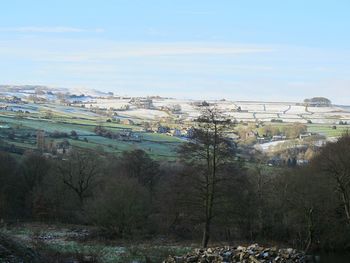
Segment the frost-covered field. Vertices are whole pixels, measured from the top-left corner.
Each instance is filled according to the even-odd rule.
[[[273,119],[279,119],[285,122],[297,122],[306,123],[311,121],[312,123],[327,124],[337,123],[341,120],[345,121],[350,120],[350,111],[347,111],[343,108],[335,106],[333,107],[306,107],[295,103],[259,102],[225,101],[207,101],[212,105],[214,105],[227,116],[235,119],[239,121],[263,121],[267,122]],[[183,120],[192,120],[201,114],[201,109],[198,105],[201,101],[181,99],[153,99],[153,109],[137,109],[126,99],[106,99],[97,99],[93,105],[102,108],[113,108],[117,109],[129,105],[131,110],[119,112],[120,116],[126,116],[140,119],[144,118],[150,120],[156,120],[163,117],[171,117],[171,113],[160,110],[165,107],[171,108],[175,105],[180,105],[181,109],[180,115]]]
[[[336,112],[340,112],[345,111],[342,108],[334,106],[335,107],[308,107],[308,111],[310,112],[317,113],[327,113]]]
[[[266,113],[267,112],[271,112],[282,113],[288,110],[289,109],[289,105],[283,104],[265,104]]]
[[[235,104],[239,106],[239,108],[240,106],[242,110],[247,110],[253,112],[265,111],[264,110],[264,104],[258,103],[237,103]]]
[[[291,108],[285,113],[288,114],[308,114],[305,109],[305,106],[291,105]]]
[[[258,150],[265,152],[273,150],[276,146],[280,145],[286,142],[286,140],[280,140],[282,141],[277,141],[269,142],[261,144],[256,144],[255,148]]]
[[[144,109],[134,109],[130,110],[124,111],[119,114],[120,116],[124,116],[133,118],[146,119],[144,120],[151,119],[155,119],[159,118],[168,117],[169,115],[169,114],[163,111],[158,110]]]
[[[126,106],[126,105],[130,105],[129,101],[131,100],[129,99],[104,99],[100,98],[98,99],[94,99],[92,100],[93,104],[91,104],[92,106],[102,108],[111,109],[109,108],[119,109]]]
[[[274,118],[277,118],[278,117],[276,113],[256,113],[255,116],[257,119],[270,119],[270,120]]]
[[[196,118],[200,115],[203,108],[198,106],[204,101],[189,99],[163,98],[157,97],[152,99],[153,107],[146,109],[139,108],[131,103],[131,97],[117,97],[106,93],[81,89],[70,91],[66,89],[52,89],[45,87],[34,87],[26,86],[21,89],[17,87],[13,88],[5,86],[0,89],[0,96],[15,96],[27,100],[29,96],[34,94],[37,88],[45,90],[38,97],[46,99],[48,103],[42,104],[34,109],[29,109],[28,106],[36,106],[31,103],[26,105],[12,105],[13,111],[22,110],[30,112],[36,112],[49,110],[66,114],[73,114],[81,116],[96,117],[99,115],[92,112],[97,108],[104,110],[115,110],[119,116],[128,118],[152,120],[156,121],[162,118],[175,118],[190,121]],[[227,116],[238,121],[261,121],[268,122],[272,120],[280,120],[288,123],[295,122],[321,124],[336,124],[340,121],[345,121],[350,122],[350,106],[316,107],[308,107],[292,102],[239,101],[219,100],[209,100],[208,103],[215,106]],[[59,104],[58,93],[73,95],[68,99],[72,103],[76,103],[74,109],[63,104]],[[181,112],[171,113],[172,108],[180,106]],[[85,103],[85,109],[78,107]],[[2,102],[2,106],[9,105]]]

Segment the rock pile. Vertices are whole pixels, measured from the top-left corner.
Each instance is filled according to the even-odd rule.
[[[236,247],[220,247],[204,249],[197,249],[193,252],[181,257],[170,256],[162,263],[234,263],[232,262],[241,263],[290,263],[295,262],[302,263],[307,262],[306,259],[305,254],[290,248],[286,249],[278,249],[275,247],[268,248],[262,247],[257,244],[252,245],[247,247],[240,246]]]

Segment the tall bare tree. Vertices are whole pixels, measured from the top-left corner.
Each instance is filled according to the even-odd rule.
[[[218,199],[218,185],[223,179],[220,172],[223,167],[234,159],[234,144],[225,137],[226,128],[231,125],[231,121],[227,119],[215,108],[207,106],[203,111],[201,115],[197,120],[197,126],[194,130],[193,135],[190,141],[179,148],[180,155],[183,161],[196,168],[197,173],[192,175],[194,180],[195,188],[198,194],[197,198],[201,207],[203,214],[203,227],[202,246],[207,247],[210,236],[212,220],[214,216],[214,207],[217,203]]]
[[[64,184],[74,191],[79,199],[80,203],[83,204],[86,198],[92,194],[92,190],[96,187],[98,183],[98,179],[101,174],[101,160],[97,156],[90,152],[78,151],[73,151],[69,154],[67,159],[59,163],[58,167],[59,173],[61,177]]]

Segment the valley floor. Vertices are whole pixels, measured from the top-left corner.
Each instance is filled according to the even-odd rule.
[[[97,263],[152,262],[160,262],[170,255],[182,255],[193,249],[194,245],[192,244],[179,243],[172,241],[171,242],[161,238],[149,241],[141,241],[139,244],[134,241],[122,240],[107,240],[100,237],[97,233],[97,229],[85,226],[53,224],[55,225],[40,223],[21,223],[1,227],[0,234],[8,237],[15,242],[38,252],[43,257],[45,262],[92,262]],[[2,256],[0,251],[0,262]]]

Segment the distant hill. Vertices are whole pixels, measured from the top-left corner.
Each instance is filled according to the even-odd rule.
[[[25,93],[29,94],[34,93],[50,94],[57,93],[67,93],[73,96],[81,96],[83,95],[93,97],[111,96],[114,93],[110,92],[104,92],[92,89],[82,88],[74,88],[70,89],[57,87],[52,87],[40,85],[0,85],[0,92],[15,93]]]

